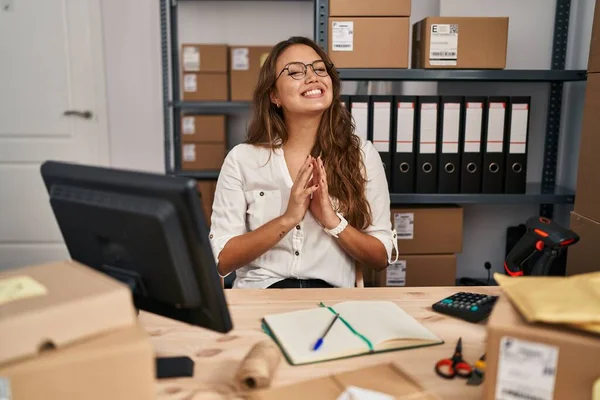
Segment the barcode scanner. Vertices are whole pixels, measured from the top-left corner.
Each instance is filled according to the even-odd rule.
[[[545,276],[549,274],[550,267],[555,259],[562,253],[563,249],[576,243],[580,240],[579,236],[574,232],[561,226],[548,218],[542,217],[532,217],[526,221],[526,232],[511,250],[506,259],[504,265],[507,274],[511,276],[520,276],[524,275],[523,264],[535,254],[541,253],[541,255],[532,268],[530,275],[535,276]]]

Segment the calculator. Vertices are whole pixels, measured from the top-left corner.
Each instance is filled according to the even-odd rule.
[[[487,318],[491,312],[499,296],[494,296],[468,292],[458,292],[433,304],[432,307],[434,311],[456,317],[470,322],[477,323]]]

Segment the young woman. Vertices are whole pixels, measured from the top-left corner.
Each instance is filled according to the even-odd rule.
[[[210,239],[220,275],[225,276],[236,270],[235,288],[342,287],[355,286],[355,262],[380,270],[387,267],[396,240],[391,225],[390,204],[386,176],[378,152],[370,142],[364,142],[355,134],[351,116],[340,102],[340,79],[326,53],[309,38],[294,37],[275,45],[261,70],[253,101],[253,114],[246,142],[236,146],[227,154],[218,179],[212,213]]]

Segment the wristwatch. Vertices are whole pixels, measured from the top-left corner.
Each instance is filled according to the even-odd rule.
[[[335,212],[339,219],[340,217],[340,222],[336,228],[330,229],[323,227],[324,231],[329,235],[333,237],[338,238],[340,233],[347,227],[348,223],[346,219],[338,212]]]

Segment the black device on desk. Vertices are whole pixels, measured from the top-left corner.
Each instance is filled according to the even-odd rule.
[[[550,274],[550,270],[553,263],[563,252],[567,247],[577,243],[580,238],[576,233],[547,218],[535,216],[528,219],[526,223],[526,232],[514,246],[507,256],[504,265],[507,274],[514,277],[523,275],[546,276]],[[526,269],[525,265],[528,260],[537,255],[537,259],[530,269]]]
[[[135,308],[223,333],[232,330],[232,323],[208,236],[208,228],[194,180],[161,175],[49,161],[42,165],[41,173],[50,197],[50,203],[68,250],[72,259],[106,274],[130,286]],[[193,361],[187,357],[157,358],[157,377],[193,376]]]
[[[492,296],[483,294],[467,292],[458,292],[433,304],[432,307],[434,311],[463,319],[469,322],[477,323],[487,318],[490,314],[497,300],[498,296]]]

